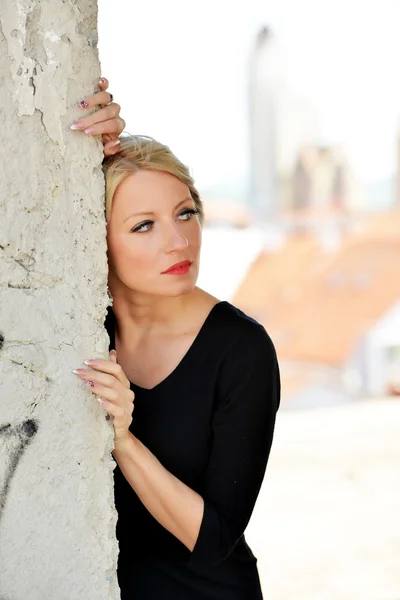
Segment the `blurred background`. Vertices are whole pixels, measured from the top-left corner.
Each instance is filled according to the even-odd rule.
[[[126,131],[149,135],[165,143],[189,167],[204,201],[206,215],[199,286],[240,308],[263,324],[275,343],[282,373],[282,403],[266,478],[246,537],[258,558],[264,593],[267,599],[330,600],[400,600],[400,428],[400,79],[398,75],[400,1],[247,0],[244,4],[215,0],[138,3],[99,0],[99,45],[102,70],[127,123]]]

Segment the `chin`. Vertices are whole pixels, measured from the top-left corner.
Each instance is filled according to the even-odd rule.
[[[172,286],[169,286],[163,290],[162,295],[173,297],[177,297],[177,296],[190,294],[195,288],[197,282],[188,282],[184,283],[183,283]]]
[[[183,295],[187,295],[193,292],[196,286],[198,277],[198,272],[189,276],[181,276],[167,278],[171,276],[165,276],[167,279],[158,279],[157,281],[147,282],[151,285],[143,285],[143,281],[141,286],[131,283],[130,288],[139,294],[160,297],[160,296],[169,297],[177,297]]]
[[[190,277],[178,276],[183,278],[177,281],[166,281],[163,285],[159,287],[159,293],[164,296],[173,297],[190,294],[195,288],[197,280],[197,277]]]

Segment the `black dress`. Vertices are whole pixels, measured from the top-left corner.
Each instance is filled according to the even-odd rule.
[[[226,300],[214,306],[190,348],[174,371],[150,391],[132,383],[131,388],[135,393],[133,421],[129,430],[152,452],[165,468],[203,497],[205,508],[197,541],[192,552],[155,520],[141,502],[117,466],[114,471],[115,501],[118,513],[117,536],[119,543],[118,579],[123,600],[262,600],[256,559],[245,540],[244,531],[249,521],[263,479],[272,442],[276,415],[280,401],[280,377],[274,346],[264,328]],[[110,350],[114,348],[115,317],[112,308],[108,307],[105,325],[110,337]]]

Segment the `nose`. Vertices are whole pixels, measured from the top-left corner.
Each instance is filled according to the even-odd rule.
[[[183,234],[178,225],[174,223],[169,226],[166,232],[165,249],[167,253],[174,252],[178,252],[184,250],[188,247],[189,243],[187,238]]]

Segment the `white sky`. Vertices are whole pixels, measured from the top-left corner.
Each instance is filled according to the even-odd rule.
[[[189,165],[200,189],[216,185],[236,184],[245,180],[248,170],[247,103],[247,59],[255,34],[261,25],[271,25],[285,54],[288,84],[315,106],[324,139],[342,142],[361,180],[370,181],[386,177],[393,172],[395,161],[395,137],[399,128],[400,102],[399,60],[400,56],[400,0],[271,0],[267,1],[247,0],[243,3],[225,0],[156,0],[131,3],[127,0],[99,0],[99,44],[102,73],[111,80],[110,88],[121,107],[129,132],[148,134],[168,144],[181,159]]]

